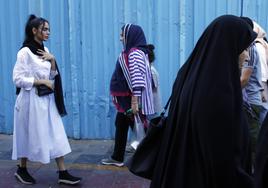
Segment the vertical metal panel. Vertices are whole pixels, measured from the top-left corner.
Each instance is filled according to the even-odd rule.
[[[268,30],[268,18],[267,14],[268,6],[268,1],[262,0],[257,0],[253,1],[249,0],[244,0],[244,4],[243,9],[244,16],[246,16],[251,18],[257,22],[258,22],[260,26],[262,26],[267,32]]]
[[[241,1],[219,0],[172,0],[168,1],[158,0],[59,0],[0,0],[0,132],[11,134],[13,127],[13,108],[15,100],[15,87],[12,82],[12,70],[16,60],[16,54],[21,45],[24,35],[24,26],[28,15],[32,13],[46,18],[50,21],[51,36],[46,45],[56,57],[61,73],[68,116],[63,118],[68,136],[75,138],[112,138],[114,134],[114,126],[115,110],[109,94],[109,84],[118,54],[122,49],[122,45],[119,40],[120,29],[124,23],[132,23],[141,25],[144,30],[148,43],[153,43],[155,47],[156,57],[155,65],[159,71],[163,104],[167,100],[171,92],[173,82],[179,68],[187,59],[199,37],[207,25],[216,17],[223,14],[234,14],[239,16],[241,12]],[[257,21],[266,31],[268,25],[267,14],[268,2],[264,0],[244,0],[243,13]]]
[[[70,62],[70,69],[69,67],[70,75],[70,82],[68,82],[68,86],[66,86],[71,88],[71,93],[70,100],[68,100],[68,96],[66,101],[72,102],[71,103],[71,109],[70,113],[72,117],[71,125],[73,129],[73,134],[74,138],[80,138],[80,98],[79,93],[80,95],[81,78],[80,74],[82,66],[81,65],[82,60],[81,57],[81,37],[80,33],[81,29],[81,22],[80,18],[81,12],[80,10],[81,6],[80,1],[78,1],[68,0],[69,8],[68,13],[69,19],[69,40],[70,50],[69,48],[70,54],[69,58]]]

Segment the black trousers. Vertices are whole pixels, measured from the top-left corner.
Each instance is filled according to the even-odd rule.
[[[127,141],[128,131],[130,126],[133,130],[134,122],[134,120],[133,120],[129,117],[123,113],[117,112],[115,123],[116,129],[115,135],[115,139],[114,150],[112,155],[112,159],[122,162],[124,161],[124,157],[125,149]]]

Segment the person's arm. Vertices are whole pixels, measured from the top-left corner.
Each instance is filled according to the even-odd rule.
[[[13,81],[17,88],[23,88],[26,90],[31,90],[34,84],[34,78],[32,74],[31,76],[31,72],[28,61],[28,56],[27,51],[23,50],[18,51],[16,63],[13,69]]]
[[[255,56],[255,52],[253,46],[252,46],[248,48],[249,49],[245,51],[244,57],[247,57],[243,60],[245,61],[242,63],[241,75],[240,78],[241,88],[243,88],[247,85],[254,68],[256,61]],[[241,56],[243,53],[240,55]]]
[[[256,48],[259,59],[259,62],[261,66],[261,79],[264,83],[265,82],[268,80],[268,69],[266,59],[266,54],[265,49],[261,43],[256,43]]]
[[[264,46],[261,43],[257,42],[256,45],[257,52],[259,56],[259,60],[261,67],[261,76],[262,74],[261,78],[262,82],[261,83],[263,88],[265,88],[267,83],[268,77],[268,68],[266,60],[266,55]],[[268,92],[266,90],[262,90],[261,92],[262,102],[267,102],[268,98],[267,100],[267,93],[264,92]]]
[[[35,78],[34,83],[33,85],[36,86],[41,85],[45,85],[49,88],[53,90],[54,89],[53,82],[50,80],[43,79],[39,80],[36,80]]]
[[[241,87],[242,88],[244,88],[248,83],[250,77],[253,71],[253,69],[249,67],[246,67],[242,68],[240,79]]]
[[[131,106],[132,110],[135,115],[138,111],[138,103],[139,97],[141,97],[142,90],[145,86],[145,81],[143,76],[145,71],[145,65],[142,54],[137,50],[135,50],[131,52],[128,57],[129,63],[129,69],[131,82],[133,91],[133,95],[131,101]]]
[[[247,49],[243,51],[239,56],[239,69],[243,69],[241,68],[243,67],[246,62],[247,64],[250,58],[249,57],[249,53]]]
[[[33,86],[35,86],[43,84],[52,89],[53,89],[53,83],[49,80],[43,80],[45,79],[40,80],[36,80],[31,73],[31,69],[29,66],[28,59],[28,55],[26,51],[21,50],[21,51],[18,52],[17,59],[16,63],[13,70],[13,81],[16,86],[20,88],[24,88],[26,90],[31,90]]]

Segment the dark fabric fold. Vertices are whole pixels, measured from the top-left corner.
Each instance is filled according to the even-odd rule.
[[[256,157],[254,174],[255,186],[255,188],[267,188],[268,186],[268,116],[267,114],[263,122],[259,133],[257,145],[256,150]]]

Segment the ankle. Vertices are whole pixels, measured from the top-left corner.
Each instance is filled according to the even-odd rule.
[[[27,167],[25,166],[17,165],[18,169],[25,170],[27,170]]]
[[[58,173],[64,173],[68,172],[66,169],[64,170],[58,170]]]
[[[19,165],[21,169],[22,168],[27,168],[27,166],[25,165]]]
[[[62,169],[58,169],[58,172],[63,172],[68,170],[64,168]]]

